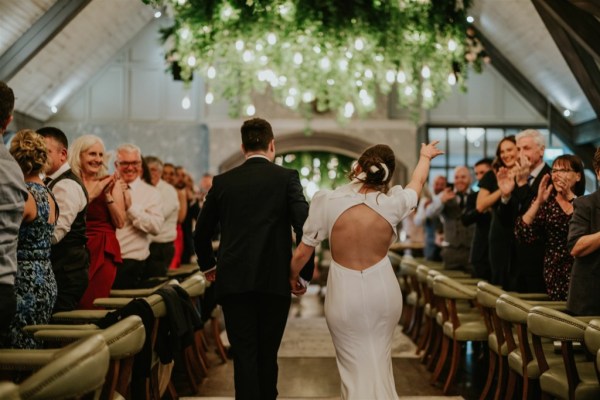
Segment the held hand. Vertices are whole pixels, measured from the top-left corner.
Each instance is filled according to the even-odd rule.
[[[496,175],[498,183],[499,188],[503,197],[508,197],[513,191],[515,186],[515,182],[513,176],[508,169],[504,167],[500,167]]]
[[[291,289],[291,293],[297,296],[300,296],[306,293],[307,289],[307,287],[302,284],[299,279],[299,277],[294,278],[290,276],[290,281],[289,279]]]
[[[216,279],[216,269],[215,269],[208,271],[204,272],[204,275],[207,281],[212,282],[214,282]]]
[[[439,143],[439,139],[434,141],[428,144],[422,143],[421,146],[420,152],[420,156],[428,159],[431,160],[439,155],[443,154],[444,152],[435,147]]]

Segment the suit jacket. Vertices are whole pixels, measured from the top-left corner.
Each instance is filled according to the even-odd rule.
[[[292,227],[296,236],[296,244],[300,243],[303,225],[308,215],[308,204],[304,196],[297,171],[280,167],[261,157],[249,158],[242,165],[214,178],[212,187],[206,197],[205,202],[198,219],[194,236],[195,249],[201,271],[205,271],[217,265],[216,278],[216,295],[218,301],[227,295],[249,292],[258,292],[286,296],[290,295],[289,275],[292,252]],[[212,249],[211,239],[219,224],[221,236],[217,261]],[[314,267],[312,257],[300,274],[304,279],[311,280]]]
[[[600,315],[600,249],[587,255],[575,258],[572,271],[567,304],[567,308],[576,315]],[[589,195],[574,199],[574,212],[569,225],[568,248],[570,252],[576,243],[582,236],[592,234],[600,231],[600,190]]]
[[[444,241],[449,243],[450,247],[459,247],[470,248],[472,243],[473,235],[475,230],[475,226],[465,226],[461,220],[462,214],[468,200],[469,193],[465,193],[464,205],[461,207],[459,204],[459,194],[453,199],[444,204],[441,214],[443,218],[444,230]]]
[[[507,289],[524,292],[546,292],[545,284],[543,278],[544,242],[540,239],[533,243],[529,244],[522,244],[517,241],[515,245],[516,260],[510,271],[512,279]],[[502,218],[505,226],[509,226],[514,230],[514,219],[519,215],[523,215],[529,208],[533,200],[537,195],[538,189],[543,176],[551,173],[550,167],[545,163],[543,168],[530,186],[526,184],[520,187],[516,187],[512,194],[508,204],[499,203],[498,210],[499,214]]]

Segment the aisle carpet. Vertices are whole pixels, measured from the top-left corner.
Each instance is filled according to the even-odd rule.
[[[287,323],[286,328],[278,355],[281,358],[290,358],[335,357],[335,352],[331,338],[324,317],[311,317],[309,318],[290,318]],[[401,332],[401,327],[397,326],[394,336],[392,347],[392,357],[399,358],[417,358],[416,352],[416,347],[408,337]]]

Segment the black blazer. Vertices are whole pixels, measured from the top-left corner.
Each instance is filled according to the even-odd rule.
[[[516,241],[515,245],[516,255],[516,264],[512,265],[510,273],[512,281],[506,289],[524,292],[545,292],[546,290],[543,274],[544,242],[540,239],[530,244],[524,244]],[[503,204],[499,201],[498,210],[504,220],[505,226],[509,226],[514,230],[514,219],[518,215],[523,215],[529,208],[533,200],[537,195],[539,186],[544,175],[551,173],[551,169],[546,163],[533,182],[531,186],[525,185],[515,188],[508,204]]]
[[[600,315],[600,249],[587,255],[575,258],[572,271],[567,304],[567,308],[576,315]],[[569,225],[568,248],[570,252],[576,243],[582,236],[592,234],[600,231],[600,190],[589,195],[577,198],[574,202],[574,212]]]
[[[247,159],[244,164],[214,178],[212,187],[206,197],[205,202],[198,219],[194,236],[194,243],[200,269],[205,271],[217,265],[215,280],[217,301],[228,295],[249,292],[258,292],[286,296],[290,296],[289,272],[292,253],[292,227],[296,236],[296,244],[300,243],[303,225],[308,215],[308,204],[304,196],[297,171],[278,166],[261,157]],[[219,224],[221,236],[217,262],[212,248],[211,237]],[[300,274],[304,279],[311,280],[314,268],[312,256]]]

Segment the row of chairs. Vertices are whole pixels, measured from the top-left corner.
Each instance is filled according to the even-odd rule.
[[[3,382],[0,386],[0,398],[47,399],[74,398],[84,398],[84,388],[89,390],[89,398],[113,399],[138,398],[142,395],[148,399],[160,399],[165,392],[173,399],[178,397],[171,378],[171,366],[162,365],[155,350],[159,332],[167,322],[168,307],[162,296],[153,292],[165,285],[179,285],[189,297],[191,305],[197,305],[208,284],[203,274],[195,269],[180,283],[176,279],[148,289],[111,291],[111,298],[96,299],[95,304],[106,309],[100,310],[78,310],[53,314],[51,324],[25,327],[37,338],[43,340],[47,348],[40,350],[0,350],[0,378],[18,383]],[[182,349],[181,357],[189,385],[193,392],[197,392],[202,379],[208,371],[207,347],[203,329],[195,329],[190,345]],[[103,330],[97,325],[111,311],[131,305],[133,300],[144,303],[144,307],[151,310],[152,322],[144,326],[142,319],[136,315],[127,316]],[[151,370],[138,391],[132,387],[135,370],[136,356],[145,350],[150,356]],[[81,345],[100,347],[99,341],[104,346],[106,355],[101,361],[100,350],[81,351]],[[216,317],[212,322],[214,332],[219,333]],[[38,384],[32,396],[31,381]],[[216,334],[217,345],[222,345],[218,334]],[[92,382],[91,378],[99,376],[101,380]],[[54,387],[64,388],[63,392],[55,391]],[[50,371],[51,378],[47,378],[45,370]],[[222,360],[226,361],[225,353],[221,353]],[[4,395],[3,388],[12,396]]]
[[[422,361],[432,373],[431,383],[442,381],[444,394],[451,391],[468,342],[477,343],[488,349],[489,363],[486,380],[479,399],[548,398],[571,399],[600,399],[600,316],[574,317],[566,313],[566,302],[550,301],[544,293],[509,293],[487,282],[472,278],[463,272],[444,270],[440,264],[404,257],[400,262],[400,282],[407,297],[401,322],[405,331],[415,342]]]

